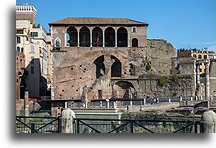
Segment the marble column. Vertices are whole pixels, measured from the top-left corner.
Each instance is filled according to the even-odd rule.
[[[205,95],[207,100],[209,100],[210,96],[210,88],[209,75],[209,67],[210,63],[208,61],[205,65],[205,75],[206,73],[205,80],[206,83],[205,86],[206,84],[205,89]]]

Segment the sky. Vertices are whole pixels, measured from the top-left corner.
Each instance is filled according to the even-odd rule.
[[[34,5],[37,10],[37,24],[41,24],[49,32],[49,27],[48,23],[68,17],[93,17],[116,18],[126,18],[147,23],[149,24],[147,31],[147,38],[158,38],[167,40],[170,43],[177,49],[184,48],[196,48],[201,50],[207,47],[209,51],[216,51],[216,12],[215,7],[216,5],[215,0],[58,0],[17,0],[16,4],[28,3]]]

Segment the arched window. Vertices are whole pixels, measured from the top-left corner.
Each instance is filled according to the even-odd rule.
[[[137,38],[133,38],[132,41],[132,47],[138,47],[138,39]]]
[[[19,53],[20,51],[20,47],[18,45],[17,50]]]
[[[116,61],[112,64],[111,69],[111,77],[121,77],[122,67],[122,65],[119,59],[114,56],[111,55],[111,59],[114,59]]]
[[[80,30],[79,35],[80,33],[79,38],[80,36],[80,46],[83,47],[90,47],[90,30],[86,27],[82,27]]]
[[[98,27],[95,27],[92,31],[92,46],[95,47],[102,47],[103,45],[103,36],[102,29]]]
[[[21,39],[18,35],[17,38],[17,43],[21,43]]]
[[[55,47],[61,47],[61,40],[57,37],[55,40]]]
[[[67,29],[66,38],[66,46],[75,47],[77,47],[78,43],[78,36],[77,29],[74,27],[70,27]]]
[[[111,27],[109,27],[105,29],[105,46],[108,47],[115,47],[115,30]]]
[[[117,46],[120,47],[127,47],[128,36],[127,31],[125,28],[122,27],[118,29],[117,32]]]
[[[21,51],[22,52],[24,52],[24,48],[22,46]]]
[[[98,78],[104,75],[105,70],[105,66],[103,62],[104,62],[104,55],[103,55],[99,57],[94,61],[94,63],[96,66],[96,78]]]

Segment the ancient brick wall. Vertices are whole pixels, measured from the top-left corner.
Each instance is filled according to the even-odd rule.
[[[16,51],[16,100],[19,100],[20,98],[20,89],[21,77],[24,73],[25,63],[25,58],[23,53]]]
[[[176,49],[169,43],[165,40],[161,39],[147,39],[148,56],[149,55],[151,59],[151,64],[154,70],[162,74],[170,74],[171,64],[171,58],[176,57]]]

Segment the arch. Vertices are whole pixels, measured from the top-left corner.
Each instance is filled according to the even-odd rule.
[[[103,55],[99,57],[94,61],[94,63],[96,66],[96,78],[98,78],[104,75],[105,70],[105,66],[103,62],[104,62],[104,55]]]
[[[123,98],[125,99],[134,98],[135,95],[136,97],[136,90],[132,83],[127,81],[117,81],[114,85],[113,89],[114,88],[113,92],[114,91],[113,93],[114,97]],[[115,95],[119,94],[118,95],[118,96]]]
[[[111,77],[121,77],[122,69],[122,65],[119,59],[112,55],[111,54],[111,59],[114,59],[116,61],[112,64],[111,69]]]
[[[61,47],[61,40],[57,37],[55,40],[55,47]]]
[[[22,52],[24,52],[24,48],[22,46],[21,51]]]
[[[70,27],[67,29],[66,38],[66,46],[75,47],[79,46],[78,45],[78,36],[77,29],[74,27]]]
[[[115,30],[111,27],[109,27],[105,29],[105,47],[115,47]]]
[[[90,47],[90,32],[89,28],[85,27],[82,27],[80,30],[79,34],[80,42],[80,46],[83,47]]]
[[[118,29],[117,32],[117,46],[120,47],[127,47],[128,38],[128,34],[126,29],[123,27],[122,27]]]
[[[138,47],[138,39],[137,38],[133,38],[132,41],[132,47]]]
[[[102,47],[103,45],[103,33],[101,28],[99,27],[95,27],[92,31],[92,46],[95,47]]]

